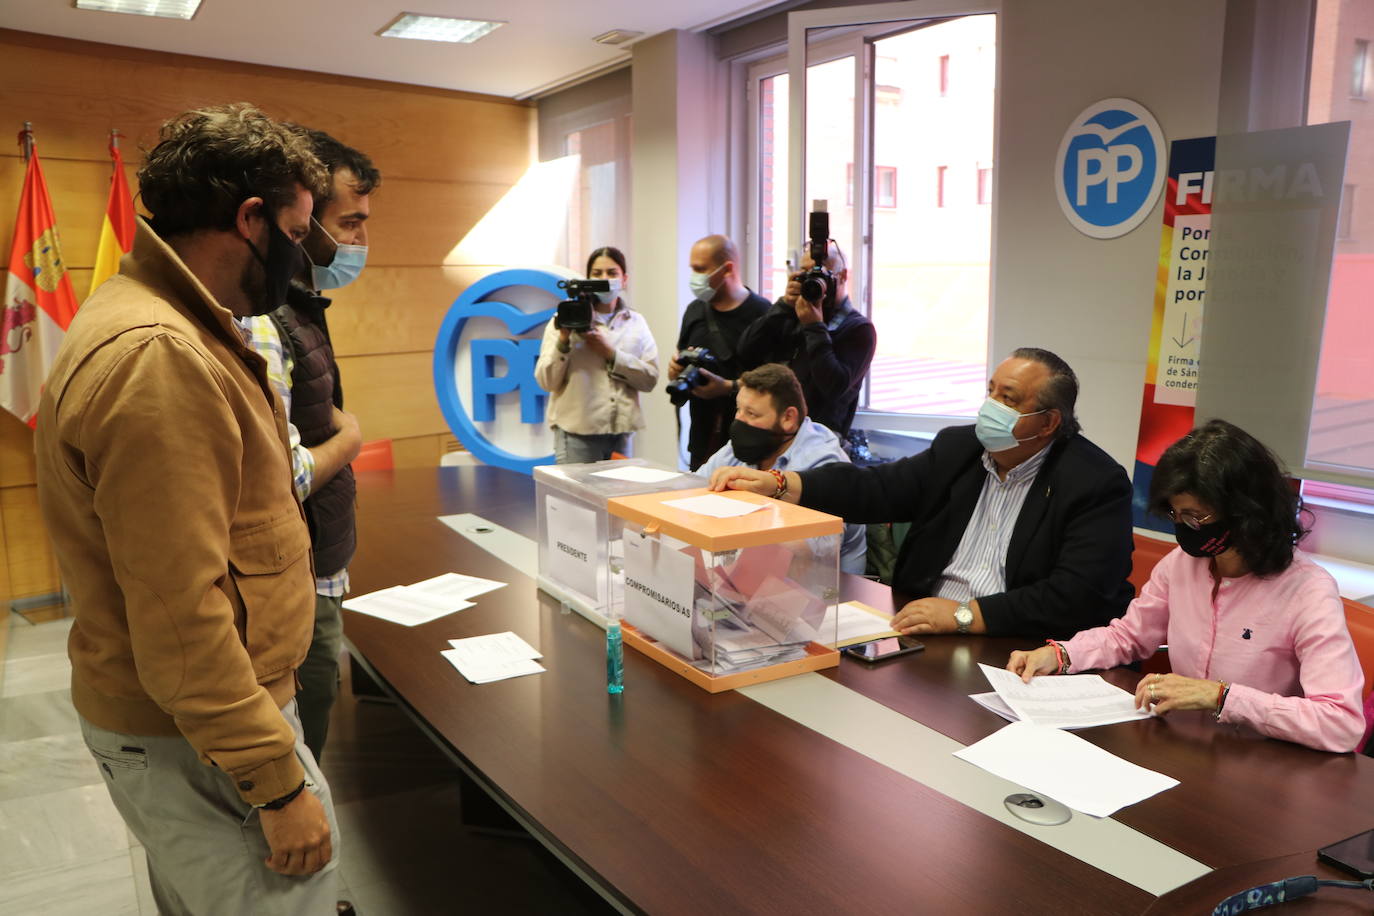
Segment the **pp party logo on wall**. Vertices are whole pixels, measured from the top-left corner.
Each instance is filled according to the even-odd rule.
[[[573,277],[574,273],[531,269],[507,269],[490,274],[467,288],[451,306],[441,325],[434,352],[433,367],[436,394],[445,419],[455,436],[482,462],[529,474],[534,466],[553,463],[552,433],[544,423],[547,394],[537,383],[534,375],[544,324],[555,314],[557,302],[564,298],[557,282]]]
[[[1147,109],[1132,100],[1113,98],[1093,103],[1078,115],[1064,135],[1055,162],[1055,185],[1060,205],[1069,222],[1085,235],[1100,239],[1116,238],[1130,232],[1150,214],[1164,184],[1166,164],[1164,138],[1157,121]]]

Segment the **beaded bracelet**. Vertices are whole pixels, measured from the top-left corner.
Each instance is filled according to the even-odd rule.
[[[786,477],[782,472],[776,469],[770,469],[770,472],[773,476],[778,486],[771,498],[778,499],[786,494],[788,487]]]

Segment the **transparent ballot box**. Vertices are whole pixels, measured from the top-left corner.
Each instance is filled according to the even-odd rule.
[[[702,486],[702,478],[660,466],[643,459],[630,458],[582,464],[547,465],[534,468],[533,476],[536,484],[539,587],[579,613],[604,627],[610,613],[618,613],[624,597],[620,587],[623,550],[621,543],[622,520],[607,515],[608,498]]]
[[[607,503],[611,517],[623,520],[624,641],[712,693],[837,665],[839,560],[843,523],[840,518],[745,492],[710,493],[706,488],[614,498]]]

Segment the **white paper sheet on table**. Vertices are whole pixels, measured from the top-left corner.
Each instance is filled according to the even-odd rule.
[[[838,632],[837,641],[833,644],[827,642],[827,645],[844,646],[857,641],[865,641],[882,637],[896,635],[890,628],[890,618],[879,614],[857,602],[846,602],[838,605]],[[819,630],[823,638],[827,637],[833,632],[836,625],[836,608],[829,609]]]
[[[638,466],[626,466],[593,472],[591,476],[601,477],[639,483],[652,484],[664,482],[682,476],[679,472],[670,471]]]
[[[504,582],[450,572],[407,586],[411,590],[417,590],[426,594],[449,600],[467,601],[479,595],[506,586]]]
[[[1178,780],[1125,761],[1066,731],[1025,722],[1013,722],[986,738],[955,753],[958,757],[1000,777],[1058,801],[1077,811],[1097,817],[1105,817],[1178,784]]]
[[[406,626],[423,624],[471,606],[472,602],[434,594],[408,586],[395,586],[345,600],[342,606],[346,609]]]
[[[749,502],[744,500],[733,499],[715,494],[707,494],[665,501],[661,505],[682,509],[686,511],[718,518],[731,518],[743,516],[765,508],[765,504]]]
[[[1152,714],[1135,707],[1134,695],[1110,684],[1097,675],[1075,675],[1033,678],[1029,684],[1023,683],[1018,675],[1004,669],[980,664],[981,669],[996,692],[1021,720],[1056,728],[1082,728],[1147,718]]]
[[[543,656],[515,633],[508,632],[449,640],[451,648],[440,653],[467,679],[476,685],[508,678],[540,673],[546,670],[534,660]]]

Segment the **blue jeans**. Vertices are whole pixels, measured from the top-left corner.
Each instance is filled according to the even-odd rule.
[[[586,435],[570,433],[554,426],[556,464],[580,464],[610,459],[615,451],[623,455],[628,454],[629,434],[596,434]]]

